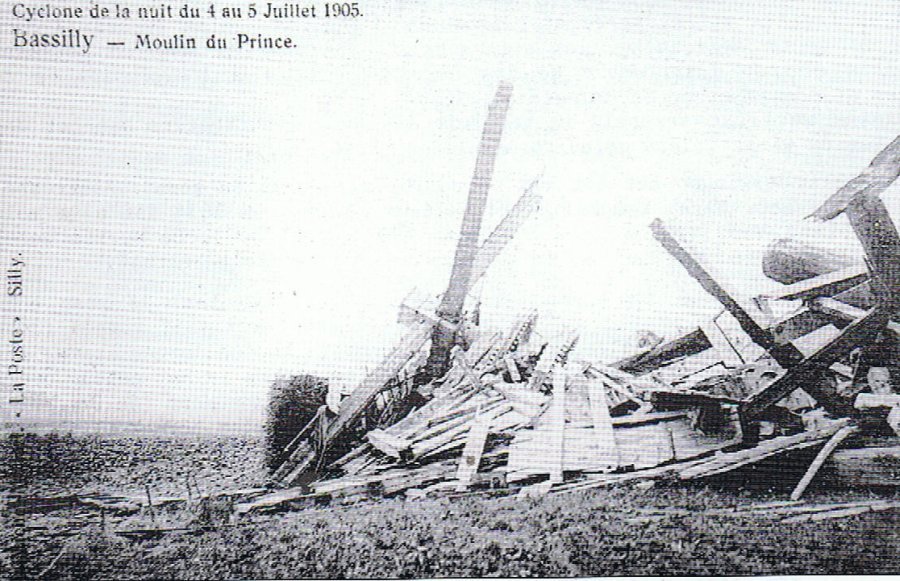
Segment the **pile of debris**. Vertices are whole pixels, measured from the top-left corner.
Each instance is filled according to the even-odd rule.
[[[656,221],[650,226],[659,243],[725,308],[718,317],[667,343],[653,336],[638,354],[609,365],[577,361],[572,355],[579,337],[575,332],[544,338],[537,331],[537,313],[527,313],[506,333],[494,333],[479,326],[479,306],[467,300],[470,290],[540,202],[533,183],[499,226],[479,245],[481,221],[511,89],[502,85],[489,110],[448,289],[436,299],[407,297],[400,319],[410,327],[403,340],[341,405],[337,415],[324,406],[286,449],[273,481],[286,488],[238,505],[239,512],[267,510],[324,499],[348,501],[402,494],[408,498],[476,490],[527,496],[606,485],[630,480],[668,478],[687,480],[715,477],[767,461],[783,462],[787,455],[806,450],[798,472],[782,471],[782,478],[796,480],[793,497],[800,497],[829,458],[836,463],[838,446],[857,445],[832,472],[861,484],[896,484],[897,474],[873,467],[887,457],[900,464],[900,395],[893,394],[892,379],[900,369],[900,324],[890,321],[900,306],[900,237],[879,195],[900,174],[900,137],[889,145],[863,174],[848,183],[811,216],[824,221],[845,214],[863,247],[864,259],[857,264],[827,251],[784,240],[774,243],[764,260],[764,273],[785,285],[780,292],[741,305]],[[894,438],[886,446],[858,448],[876,437]]]

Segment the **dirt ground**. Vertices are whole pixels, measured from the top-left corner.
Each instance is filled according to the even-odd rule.
[[[200,503],[122,517],[72,507],[33,515],[4,510],[0,577],[56,579],[171,579],[348,577],[547,576],[854,573],[900,573],[900,511],[888,511],[814,523],[785,524],[761,514],[729,514],[721,509],[782,499],[790,492],[775,479],[768,488],[657,484],[651,487],[623,487],[550,495],[540,499],[491,498],[483,495],[419,500],[388,499],[349,506],[318,506],[299,511],[233,519],[228,503]],[[155,495],[184,495],[187,475],[194,474],[203,491],[254,486],[264,481],[259,438],[87,437],[33,439],[25,490],[31,494],[103,492],[140,495],[147,483]],[[830,492],[813,486],[807,495],[810,503],[898,497],[892,490]],[[114,531],[156,527],[178,529],[161,536],[123,537]],[[10,448],[4,443],[3,499],[8,503],[14,483],[9,472]]]

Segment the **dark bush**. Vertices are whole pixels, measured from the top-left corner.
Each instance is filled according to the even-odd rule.
[[[276,379],[270,389],[270,394],[265,425],[265,455],[267,467],[273,472],[279,466],[283,449],[313,417],[320,406],[324,405],[328,388],[327,379],[305,374],[285,379]]]

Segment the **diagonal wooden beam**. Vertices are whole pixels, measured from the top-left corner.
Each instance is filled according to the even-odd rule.
[[[610,366],[634,374],[639,374],[653,370],[681,358],[696,354],[711,348],[711,344],[702,329],[698,328],[686,334],[649,350],[628,357],[611,364]]]
[[[805,491],[824,463],[831,454],[845,439],[858,431],[856,426],[850,425],[842,428],[836,432],[817,455],[801,479],[792,492],[790,498],[795,501],[799,499]]]
[[[469,289],[473,286],[485,273],[496,258],[510,242],[523,223],[539,209],[542,196],[536,192],[539,179],[535,179],[526,189],[522,195],[478,249],[473,263]]]
[[[657,219],[652,222],[650,226],[654,236],[662,245],[710,295],[717,299],[738,322],[746,334],[758,345],[770,353],[781,366],[786,367],[793,365],[802,358],[797,350],[791,345],[777,345],[769,332],[762,328],[750,315],[678,242],[665,228],[661,220]]]

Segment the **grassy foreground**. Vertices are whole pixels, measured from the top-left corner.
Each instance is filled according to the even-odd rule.
[[[614,489],[554,495],[538,500],[493,499],[480,497],[408,501],[392,500],[349,507],[325,507],[275,515],[257,516],[237,526],[193,534],[172,534],[156,540],[128,541],[96,529],[81,532],[45,578],[76,579],[120,579],[143,578],[196,579],[347,577],[550,576],[776,574],[827,573],[895,573],[900,571],[900,513],[877,513],[825,522],[786,525],[761,517],[709,516],[700,511],[766,499],[705,489],[660,487],[648,490]],[[627,521],[655,507],[684,512],[644,523]],[[42,553],[28,568],[31,576],[43,570],[56,550]]]

